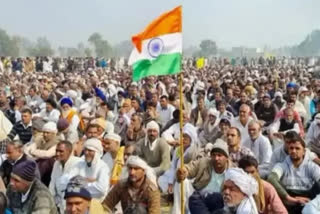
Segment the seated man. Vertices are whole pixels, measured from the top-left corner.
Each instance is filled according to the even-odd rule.
[[[110,175],[109,177],[110,169],[101,158],[103,153],[103,149],[100,141],[96,138],[92,138],[85,141],[84,146],[84,159],[79,162],[71,171],[68,175],[70,179],[71,178],[78,175],[85,177],[88,183],[87,188],[93,198],[101,199],[105,196],[109,189],[109,185]]]
[[[111,179],[110,181],[111,185],[115,185],[120,179],[120,177],[122,173],[122,169],[124,165],[124,152],[125,148],[124,146],[120,146],[121,138],[119,135],[112,133],[104,136],[104,140],[102,142],[103,148],[105,153],[102,158],[102,160],[109,166]]]
[[[228,130],[227,135],[227,140],[228,148],[230,159],[233,163],[237,166],[240,159],[245,156],[250,155],[250,156],[254,156],[250,149],[246,148],[248,147],[241,146],[241,135],[239,129],[235,128],[236,127],[232,127]]]
[[[208,117],[205,121],[203,125],[200,129],[199,138],[202,147],[204,147],[207,143],[212,142],[214,142],[214,137],[215,139],[217,135],[219,130],[218,123],[219,125],[219,118],[218,120],[219,113],[214,109],[209,109],[208,113]]]
[[[246,104],[242,104],[239,111],[239,116],[235,118],[231,121],[231,126],[235,127],[239,130],[243,140],[249,137],[248,128],[249,123],[254,119],[251,115],[251,111],[250,107]]]
[[[11,177],[11,173],[14,166],[27,160],[28,160],[27,156],[24,154],[23,150],[23,146],[22,142],[17,140],[18,141],[11,141],[7,143],[7,153],[6,151],[7,158],[2,164],[0,168],[0,176],[1,176],[6,187],[9,185]],[[37,166],[36,171],[36,177],[40,179],[40,174]]]
[[[275,149],[278,146],[276,145],[282,144],[283,138],[286,132],[290,131],[294,131],[300,134],[300,130],[298,122],[295,119],[294,121],[293,109],[291,108],[287,108],[285,111],[284,118],[281,118],[277,121],[272,124],[270,128],[270,136],[269,136],[273,143]]]
[[[35,175],[37,166],[35,162],[30,160],[27,160],[15,166],[12,171],[10,185],[7,191],[7,195],[10,202],[9,206],[13,213],[25,213],[29,214],[36,213],[40,213],[57,214],[57,211],[54,200],[49,190],[41,181],[37,179]]]
[[[63,200],[64,184],[63,186],[64,179],[64,175],[68,174],[73,168],[77,166],[77,165],[81,160],[81,158],[73,156],[72,151],[72,146],[71,142],[67,141],[61,141],[57,144],[56,151],[56,160],[54,163],[51,175],[51,180],[49,185],[49,189],[51,193],[54,197],[55,198],[55,202],[60,213],[64,213],[65,209],[65,201]]]
[[[301,213],[303,205],[320,193],[320,169],[318,165],[308,159],[305,154],[305,142],[301,139],[299,139],[294,142],[291,142],[289,146],[289,155],[284,162],[276,164],[268,178],[268,180],[276,189],[278,193],[283,200],[289,212],[294,214],[297,213]]]
[[[306,137],[306,142],[309,147],[310,147],[311,151],[315,152],[319,157],[320,153],[320,113],[318,113],[315,117],[313,122],[311,124],[308,130]]]
[[[185,167],[177,169],[177,181],[180,182],[186,178],[190,179],[194,179],[193,186],[195,190],[192,194],[189,199],[189,208],[191,213],[203,214],[210,213],[214,211],[223,207],[223,202],[221,192],[221,188],[224,181],[225,175],[225,171],[230,167],[228,147],[226,143],[221,140],[213,145],[213,149],[211,151],[211,157],[205,157],[185,165]]]
[[[248,214],[259,214],[257,209],[256,204],[253,198],[253,195],[258,193],[258,184],[254,178],[246,173],[242,169],[236,168],[231,168],[226,171],[225,175],[225,179],[222,190],[224,205],[224,209],[227,213]]]
[[[285,160],[289,153],[289,146],[291,142],[293,142],[301,140],[301,137],[294,131],[290,131],[286,133],[284,137],[284,143],[285,144],[281,145],[275,149],[271,157],[271,163],[270,161],[269,171],[273,169],[273,168],[277,163],[281,163]],[[319,165],[320,164],[320,160],[315,153],[311,152],[307,147],[305,150],[305,155],[306,157],[314,162]]]
[[[164,173],[170,166],[170,149],[168,144],[167,143],[164,139],[159,137],[160,129],[159,125],[154,121],[152,121],[148,123],[146,128],[147,132],[147,138],[143,139],[140,140],[137,146],[140,151],[139,155],[142,159],[146,161],[148,165],[154,169],[158,177]]]
[[[272,149],[271,144],[268,138],[262,135],[261,128],[261,126],[258,121],[254,121],[250,122],[248,127],[249,131],[249,138],[244,140],[243,145],[245,147],[246,147],[252,151],[259,164],[259,170],[260,176],[264,178],[268,174],[270,161],[272,153]]]
[[[79,178],[84,179],[79,176],[76,176],[70,180],[65,191],[64,198],[66,201],[66,214],[74,214],[76,210],[77,212],[75,213],[80,214],[85,214],[89,213],[90,208],[90,204],[92,199],[90,192],[86,189],[86,185],[81,183],[82,181],[78,182]]]
[[[127,179],[121,181],[114,186],[105,198],[102,203],[107,213],[111,213],[115,206],[120,202],[123,210],[123,214],[130,213],[139,213],[160,214],[160,193],[157,186],[156,177],[152,170],[145,161],[136,156],[132,156],[127,160],[127,164],[129,176]]]
[[[249,174],[250,174],[255,178],[258,183],[259,187],[258,194],[254,196],[257,206],[259,213],[266,214],[274,214],[272,213],[281,214],[288,214],[287,210],[286,209],[276,191],[272,185],[264,180],[261,179],[259,175],[258,165],[258,161],[253,157],[251,156],[247,156],[242,158],[239,162],[239,167]]]
[[[158,182],[160,189],[165,193],[174,194],[174,201],[172,211],[172,213],[179,213],[181,209],[180,200],[180,185],[176,182],[175,173],[177,169],[180,165],[181,150],[181,146],[176,147],[173,153],[172,163],[170,169],[166,171],[163,175],[159,177]],[[193,160],[197,160],[196,159],[199,154],[198,151],[198,147],[195,141],[197,137],[197,133],[192,129],[185,127],[183,130],[183,135],[184,157],[184,163],[187,164]],[[192,182],[188,180],[184,182],[185,190],[184,194],[185,200],[186,202],[193,191]],[[186,210],[188,210],[188,206],[186,206]]]

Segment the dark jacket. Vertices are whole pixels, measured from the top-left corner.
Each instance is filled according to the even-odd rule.
[[[190,123],[194,125],[196,125],[196,124],[198,120],[199,110],[197,106],[196,108],[192,109],[190,117]],[[207,117],[208,113],[207,115],[207,109],[204,108],[200,113],[203,123],[206,121]]]
[[[11,174],[13,167],[13,166],[23,162],[27,160],[28,159],[26,155],[24,153],[21,158],[14,163],[12,165],[9,160],[5,160],[2,164],[0,168],[0,175],[2,178],[6,187],[7,187],[10,182]],[[36,173],[36,177],[40,179],[40,174],[38,169],[37,167]]]
[[[14,191],[12,189],[9,185],[9,187],[7,191],[7,195],[10,202],[10,208],[13,212],[15,214],[30,214],[34,213],[41,214],[57,214],[57,209],[55,204],[54,199],[49,190],[40,180],[36,179],[35,179],[31,185],[30,191],[25,202],[22,203],[21,198],[22,194]]]

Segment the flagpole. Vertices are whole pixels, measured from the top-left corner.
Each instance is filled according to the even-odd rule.
[[[181,168],[185,167],[184,166],[184,155],[183,136],[183,87],[183,75],[182,70],[179,75],[179,81],[180,99],[180,114],[179,118],[180,122],[180,143],[180,160]],[[184,214],[185,212],[184,207],[185,209],[184,194],[184,184],[183,179],[180,184],[180,200],[181,210],[181,214]]]

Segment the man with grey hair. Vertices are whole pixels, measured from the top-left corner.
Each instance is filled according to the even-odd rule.
[[[271,144],[268,138],[262,135],[260,122],[256,121],[251,121],[248,126],[249,138],[243,140],[243,146],[246,147],[251,150],[254,155],[256,158],[259,164],[259,172],[261,176],[262,177],[266,177],[269,171],[269,166],[271,159],[272,153],[272,149]]]

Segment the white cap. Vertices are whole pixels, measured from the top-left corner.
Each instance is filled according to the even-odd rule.
[[[48,122],[43,126],[42,131],[45,132],[56,133],[58,132],[56,123],[52,122]]]

